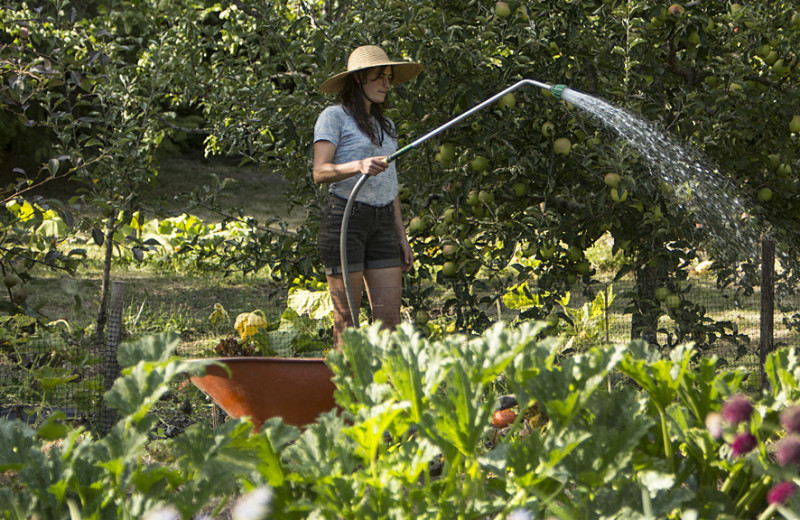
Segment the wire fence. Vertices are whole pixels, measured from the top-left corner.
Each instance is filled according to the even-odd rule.
[[[0,418],[19,419],[33,423],[54,412],[62,412],[67,419],[85,424],[94,431],[107,431],[114,419],[113,413],[104,407],[102,396],[120,372],[116,362],[116,348],[121,338],[126,315],[122,284],[114,284],[106,337],[102,345],[72,342],[57,333],[28,334],[35,329],[24,324],[13,334],[5,332],[0,344]],[[716,339],[697,338],[704,355],[715,355],[729,365],[746,367],[751,373],[758,373],[765,350],[787,346],[800,348],[800,333],[797,322],[800,315],[800,295],[781,296],[776,300],[771,285],[744,296],[731,289],[719,289],[712,278],[694,277],[682,297],[701,306],[705,313],[703,319],[712,322],[726,322],[726,329],[734,334]],[[288,313],[285,291],[273,291],[264,306],[263,313],[250,313],[254,332],[262,335],[259,341],[270,346],[275,355],[320,356],[331,343],[329,327],[321,328],[320,323],[305,316]],[[631,299],[623,295],[634,288],[632,280],[606,284],[601,290],[616,296],[599,317],[595,316],[594,330],[609,342],[624,343],[631,340]],[[193,343],[182,347],[180,354],[189,357],[264,354],[256,351],[231,353],[231,349],[245,345],[238,333],[215,343]],[[674,342],[670,335],[674,326],[667,312],[658,322],[657,342],[665,346]],[[581,306],[587,302],[575,297],[568,307],[575,309],[574,318],[579,319]],[[499,312],[499,318],[506,319],[514,315],[510,312]],[[758,377],[748,385],[757,390]],[[257,327],[259,317],[269,326]],[[240,324],[236,333],[246,329],[247,324]],[[582,332],[572,329],[576,338]],[[136,309],[127,309],[128,315]]]

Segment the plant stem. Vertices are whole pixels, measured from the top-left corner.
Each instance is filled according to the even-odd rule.
[[[777,504],[770,504],[759,516],[757,520],[767,520],[771,518],[776,511],[778,506]]]
[[[659,404],[657,407],[661,423],[662,437],[664,448],[665,457],[673,470],[675,465],[673,448],[669,437],[667,416],[665,412]]]

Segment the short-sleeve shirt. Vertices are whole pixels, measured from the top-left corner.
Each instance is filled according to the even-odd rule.
[[[314,130],[314,142],[325,140],[334,144],[336,148],[332,162],[339,164],[374,156],[388,156],[397,150],[397,140],[381,131],[377,121],[374,122],[378,135],[383,135],[382,145],[376,145],[358,127],[354,118],[346,112],[342,105],[336,105],[325,108],[317,119]],[[398,182],[394,161],[380,175],[370,177],[362,186],[357,196],[356,201],[375,206],[384,206],[393,202],[398,193]],[[360,175],[331,183],[328,192],[342,198],[348,199]],[[394,130],[394,124],[389,121]]]

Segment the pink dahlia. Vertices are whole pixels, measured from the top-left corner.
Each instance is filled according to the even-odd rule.
[[[735,425],[748,420],[753,412],[753,407],[748,397],[740,394],[730,397],[723,405],[721,411],[723,418],[730,424]]]
[[[775,485],[768,491],[767,498],[768,504],[784,504],[793,496],[796,491],[796,486],[790,481],[785,481]]]
[[[737,435],[734,439],[731,445],[732,451],[735,457],[741,456],[746,454],[753,450],[757,445],[757,439],[750,432],[744,432]]]
[[[776,460],[780,466],[795,465],[800,464],[800,437],[796,436],[789,436],[791,437],[786,437],[779,442],[776,451]]]
[[[800,406],[795,405],[783,410],[780,414],[780,422],[786,430],[792,433],[800,433]]]

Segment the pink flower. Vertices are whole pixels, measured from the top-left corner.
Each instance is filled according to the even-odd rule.
[[[780,414],[780,421],[786,430],[792,433],[800,433],[800,406],[795,405],[783,410]]]
[[[795,465],[800,464],[800,437],[796,436],[791,436],[785,438],[780,441],[776,450],[776,460],[780,466]]]
[[[729,424],[736,425],[749,419],[753,411],[753,407],[748,397],[740,394],[730,397],[723,405],[721,411],[723,417]]]
[[[784,504],[793,496],[796,491],[795,485],[790,481],[785,481],[775,485],[768,491],[767,498],[768,504]]]
[[[750,432],[744,432],[737,435],[734,439],[731,445],[732,451],[735,457],[741,456],[746,454],[753,450],[757,445],[757,439]]]

